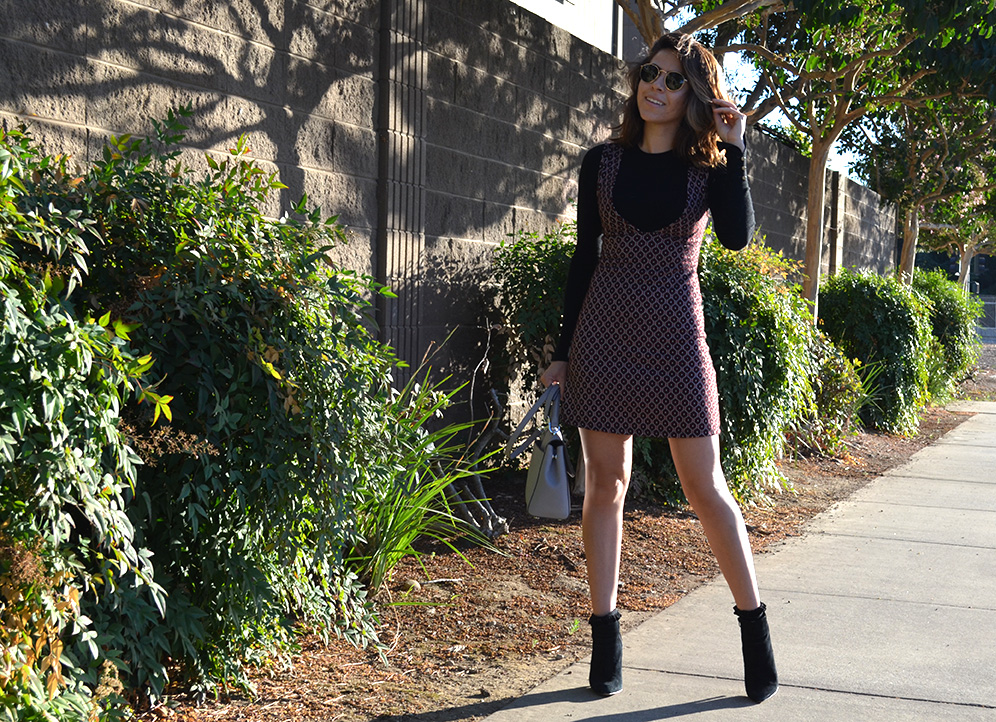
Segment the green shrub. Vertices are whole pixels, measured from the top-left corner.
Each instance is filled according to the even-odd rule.
[[[713,242],[704,245],[700,267],[707,335],[717,373],[723,420],[721,440],[724,467],[734,494],[745,502],[759,497],[765,488],[780,478],[773,462],[784,446],[784,426],[812,401],[807,352],[812,324],[798,295],[783,279],[790,270],[785,260],[761,248],[738,253],[728,252]],[[497,287],[496,306],[508,327],[518,332],[517,345],[512,347],[512,358],[536,377],[540,364],[546,364],[560,330],[563,290],[573,246],[574,226],[565,224],[546,236],[523,234],[497,251],[494,269]],[[673,503],[683,500],[666,440],[637,438],[634,442],[634,473],[647,481],[652,494]]]
[[[25,243],[17,262],[66,295],[56,319],[37,335],[33,356],[66,340],[68,357],[99,344],[105,363],[82,361],[107,388],[81,389],[78,395],[104,414],[91,427],[68,430],[57,443],[82,444],[88,434],[108,437],[78,462],[97,475],[93,493],[114,512],[113,524],[98,517],[91,526],[120,543],[121,554],[100,553],[117,583],[81,589],[79,618],[93,620],[86,641],[116,664],[127,687],[156,697],[167,682],[167,665],[205,694],[219,682],[246,684],[245,664],[294,647],[295,626],[303,622],[323,634],[338,633],[358,645],[377,641],[367,586],[379,584],[414,538],[444,521],[451,531],[457,523],[446,511],[445,488],[468,471],[446,444],[460,426],[428,431],[425,423],[449,404],[449,395],[424,381],[397,392],[391,380],[399,359],[370,333],[371,298],[385,291],[370,280],[334,267],[326,253],[345,236],[334,218],[324,220],[302,200],[289,216],[273,220],[259,210],[281,184],[250,161],[242,139],[225,158],[206,157],[209,171],[201,178],[183,163],[174,145],[182,138],[181,113],[156,124],[155,139],[114,138],[91,169],[74,175],[61,171],[21,176],[17,212],[40,227],[61,229],[46,253]],[[54,500],[51,511],[63,529],[78,507],[92,517],[89,498]],[[133,446],[145,463],[110,443],[119,409]],[[51,387],[41,379],[39,420],[50,419]],[[38,488],[26,482],[10,490],[11,496],[28,497]],[[137,404],[120,395],[130,382],[136,389]],[[103,326],[77,320],[106,312]],[[86,686],[96,689],[99,671],[93,664]],[[75,322],[91,336],[70,338]],[[37,229],[28,223],[22,235],[30,240]],[[112,485],[106,475],[125,463]],[[82,554],[93,545],[88,538],[79,542]],[[396,513],[383,513],[385,496]],[[28,510],[33,525],[44,521]]]
[[[851,361],[820,332],[812,334],[809,348],[810,368],[810,385],[813,391],[813,404],[803,408],[798,417],[789,423],[787,437],[789,448],[799,454],[817,454],[831,456],[840,452],[845,440],[852,432],[861,408],[868,398],[862,378]]]
[[[827,280],[820,292],[820,327],[845,354],[878,371],[869,402],[859,411],[862,422],[871,427],[894,433],[909,434],[916,432],[920,412],[928,397],[927,361],[931,338],[928,323],[929,308],[921,296],[908,287],[891,278],[845,270]]]
[[[23,132],[0,133],[0,478],[0,504],[4,517],[0,530],[0,719],[71,719],[104,718],[116,699],[90,699],[115,651],[104,649],[100,630],[80,608],[96,595],[110,600],[130,589],[143,594],[161,609],[163,592],[152,580],[152,564],[124,510],[132,496],[139,460],[121,432],[118,413],[150,362],[130,354],[108,320],[75,315],[66,294],[80,279],[91,223],[78,212],[58,202],[41,203],[41,198],[71,192],[75,182],[64,160],[42,156]],[[138,395],[155,402],[159,396],[139,390]],[[72,269],[61,265],[65,258],[75,258]]]
[[[926,272],[919,269],[914,273],[913,288],[930,301],[930,313],[929,322],[932,336],[937,340],[932,346],[929,362],[931,367],[928,372],[931,397],[941,400],[949,399],[959,382],[963,380],[978,360],[981,346],[976,327],[976,321],[983,313],[983,305],[979,299],[965,292],[957,282],[950,280],[941,269]]]
[[[576,240],[576,223],[569,221],[556,225],[550,233],[523,232],[500,244],[493,256],[492,281],[495,307],[506,347],[501,354],[493,353],[494,376],[513,385],[524,380],[530,389],[542,370],[550,364],[559,334],[567,275]]]
[[[705,315],[707,338],[717,375],[723,425],[721,435],[724,468],[734,495],[743,502],[763,497],[765,488],[781,479],[774,462],[783,450],[785,426],[812,402],[809,351],[813,332],[811,318],[797,288],[784,280],[794,271],[791,262],[761,245],[753,245],[739,252],[728,251],[712,240],[704,245],[699,269]]]

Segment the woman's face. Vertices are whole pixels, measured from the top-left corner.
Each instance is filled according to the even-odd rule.
[[[665,85],[667,73],[675,72],[684,77],[684,72],[678,55],[674,50],[664,49],[655,54],[648,62],[660,67],[661,73],[650,83],[641,78],[637,90],[637,106],[641,117],[646,124],[679,124],[684,116],[691,88],[687,80],[676,90],[669,90]]]

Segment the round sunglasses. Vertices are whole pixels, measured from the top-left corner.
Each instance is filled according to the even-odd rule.
[[[687,79],[682,74],[675,71],[665,72],[660,67],[653,63],[646,63],[640,67],[640,79],[645,82],[652,83],[664,72],[664,84],[667,89],[671,91],[677,91],[683,86]]]

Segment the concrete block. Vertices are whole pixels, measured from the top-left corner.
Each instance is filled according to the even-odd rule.
[[[516,34],[510,38],[519,45],[535,49],[540,53],[546,55],[552,54],[554,26],[536,14],[522,8],[518,8],[515,28]]]
[[[471,154],[479,154],[482,150],[481,138],[483,134],[486,118],[481,114],[472,112],[455,105],[428,98],[426,104],[426,124],[425,141],[430,144],[449,147],[453,149]]]
[[[538,92],[533,91],[523,87],[517,87],[516,98],[516,108],[517,126],[541,132],[547,127],[551,101]]]
[[[271,47],[233,35],[211,29],[177,16],[118,2],[103,2],[93,7],[90,14],[93,38],[88,47],[88,54],[102,61],[146,72],[184,84],[233,94],[272,103],[282,103],[282,89],[285,85],[286,60]]]
[[[189,103],[193,108],[195,115],[188,123],[187,140],[193,145],[203,145],[210,132],[206,127],[203,111],[217,105],[223,97],[220,93],[196,90],[188,87],[179,86],[164,79],[134,70],[93,62],[91,83],[88,93],[86,117],[88,125],[109,130],[116,133],[146,133],[151,130],[150,119],[165,117],[168,110],[177,108]]]
[[[523,133],[532,133],[528,131],[524,131],[511,124],[490,118],[486,118],[483,124],[482,131],[479,141],[479,154],[486,158],[492,158],[507,164],[528,166],[535,166],[540,149],[535,145],[527,143],[520,146],[518,142]]]
[[[217,59],[220,65],[215,71],[192,78],[190,83],[210,89],[218,89],[226,93],[269,104],[282,105],[285,93],[288,58],[286,54],[261,45],[249,43],[230,36],[223,36],[223,41],[216,46]]]
[[[335,48],[335,62],[337,67],[348,72],[366,75],[373,77],[376,67],[378,45],[377,30],[358,23],[343,21],[340,30],[339,41]]]
[[[515,223],[516,221],[516,231],[545,233],[550,230],[553,225],[567,215],[565,214],[550,214],[535,210],[522,208],[518,208],[516,212]]]
[[[434,3],[427,3],[425,11],[425,47],[429,51],[457,62],[484,70],[488,67],[492,35],[479,26],[467,21],[464,15],[450,12]]]
[[[551,26],[548,34],[549,42],[547,51],[551,58],[569,65],[575,59],[573,56],[575,38],[567,31],[557,26]]]
[[[426,53],[425,95],[449,103],[456,103],[456,79],[459,67],[467,68],[469,66],[462,66],[448,58],[434,53]]]
[[[21,116],[32,116],[82,125],[86,123],[86,98],[93,88],[94,65],[85,59],[7,39],[0,39],[0,64],[5,69],[0,75],[0,111]]]
[[[566,143],[556,137],[544,137],[540,144],[543,151],[541,164],[539,169],[542,173],[566,179],[576,175],[580,167],[580,159],[579,148],[575,145]]]
[[[532,207],[535,203],[535,194],[539,176],[537,172],[522,168],[512,164],[495,161],[485,161],[486,165],[485,175],[488,181],[484,188],[483,197],[488,201],[502,205],[511,206]]]
[[[566,142],[576,145],[582,151],[597,144],[603,136],[608,133],[609,123],[599,124],[598,120],[588,113],[572,110],[569,116],[569,122],[563,138]]]
[[[519,13],[523,11],[519,6],[509,3],[504,0],[458,0],[454,2],[441,2],[442,5],[449,5],[450,11],[466,16],[473,16],[474,22],[490,33],[504,37],[512,37],[516,31]]]
[[[23,42],[55,49],[74,55],[84,55],[86,51],[87,30],[86,17],[86,4],[63,0],[38,0],[33,2],[16,2],[16,10],[10,2],[4,2],[0,12],[0,37],[7,40]]]
[[[570,202],[576,193],[576,185],[566,179],[556,176],[542,175],[540,181],[535,190],[535,201],[534,206],[544,213],[555,218],[563,217],[569,210]]]
[[[498,79],[484,71],[457,63],[455,78],[455,103],[461,107],[481,113],[490,117],[513,123],[517,121],[516,86],[508,82]]]
[[[597,49],[593,48],[591,52],[591,77],[596,81],[616,88],[618,92],[624,96],[628,96],[629,90],[626,80],[627,65],[625,61]]]
[[[597,108],[595,104],[595,98],[605,94],[604,79],[594,79],[587,75],[580,72],[577,66],[569,66],[573,71],[569,77],[568,94],[567,103],[573,108],[584,113],[601,110],[601,103]]]
[[[329,251],[329,256],[337,266],[369,276],[374,276],[373,260],[375,256],[376,242],[374,232],[370,229],[352,227],[345,230],[346,242],[335,246]]]
[[[333,170],[338,150],[338,133],[336,123],[327,118],[299,113],[292,116],[294,131],[292,164],[328,172]]]
[[[480,316],[480,287],[488,271],[491,246],[478,241],[435,237],[427,235],[422,259],[423,280],[420,310],[420,317],[430,322],[441,319],[450,327],[455,324],[476,324]]]
[[[326,13],[334,14],[370,28],[375,29],[379,26],[380,6],[379,0],[295,0],[299,3]]]
[[[492,202],[485,202],[484,213],[484,235],[483,239],[484,243],[498,244],[510,241],[516,232],[516,207]]]
[[[293,3],[251,0],[229,0],[223,3],[212,0],[142,0],[142,4],[165,16],[179,17],[216,30],[281,50],[286,50],[288,45],[283,31],[287,24],[286,11],[295,7]],[[111,5],[122,4],[119,0],[89,0],[97,13],[109,12]]]
[[[558,103],[568,104],[570,96],[570,87],[574,73],[566,63],[547,58],[544,63],[544,94]]]
[[[306,169],[298,169],[295,174],[300,178],[300,189],[307,194],[313,205],[321,209],[324,215],[338,215],[343,226],[371,229],[376,227],[376,204],[377,184],[373,180],[336,173],[327,173]],[[295,197],[301,197],[299,192]]]
[[[303,59],[313,60],[329,66],[335,65],[337,48],[344,34],[344,21],[336,15],[316,9],[304,4],[297,3],[292,5],[289,17],[288,42],[288,52]]]
[[[373,128],[376,88],[372,80],[361,76],[345,74],[331,67],[305,61],[292,56],[288,60],[286,103],[296,110],[319,114],[332,119],[361,127]]]
[[[425,232],[427,236],[436,236],[483,240],[484,208],[484,201],[426,190],[425,195]]]
[[[0,126],[7,130],[11,130],[22,125],[26,126],[28,132],[45,154],[54,156],[59,155],[68,156],[70,169],[77,167],[84,168],[89,160],[87,141],[88,132],[85,127],[60,123],[53,123],[44,118],[18,115],[0,111]]]
[[[431,190],[474,198],[484,198],[488,188],[492,187],[497,181],[494,163],[478,156],[456,151],[446,147],[426,144],[426,187]]]
[[[378,157],[376,134],[372,130],[344,124],[337,124],[335,134],[335,147],[332,168],[337,172],[348,175],[353,175],[376,180]]]
[[[539,93],[544,92],[545,82],[545,69],[544,58],[539,54],[514,43],[506,39],[497,39],[491,50],[488,70],[496,76]]]

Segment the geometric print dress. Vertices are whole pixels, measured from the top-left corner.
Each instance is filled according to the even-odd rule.
[[[707,217],[707,171],[693,167],[688,170],[687,204],[681,216],[663,228],[647,232],[635,227],[618,213],[613,203],[613,191],[621,163],[624,147],[610,142],[603,151],[598,171],[597,198],[603,228],[601,253],[581,308],[572,342],[562,405],[563,422],[585,429],[658,438],[711,436],[720,433],[720,421],[716,377],[706,340],[697,268]]]

